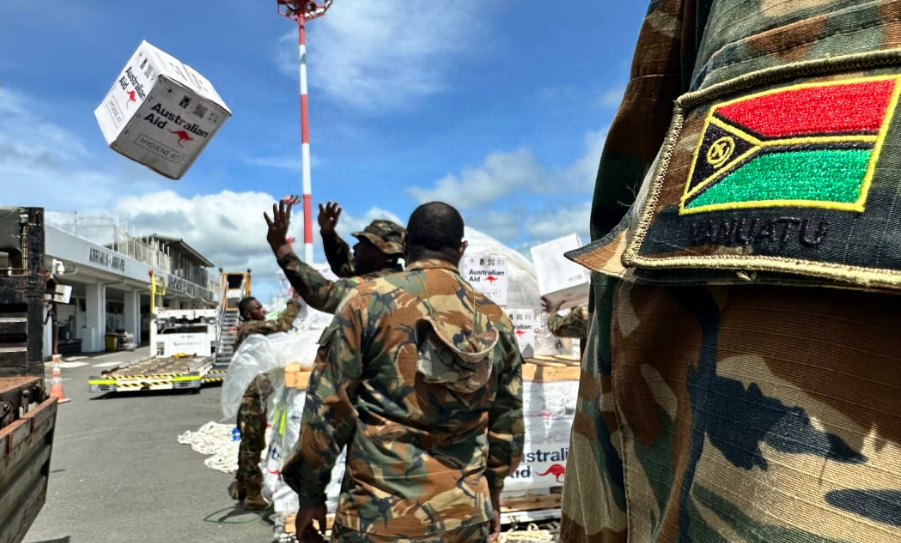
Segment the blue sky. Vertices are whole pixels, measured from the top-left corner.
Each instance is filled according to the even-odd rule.
[[[4,0],[0,15],[0,203],[88,214],[114,214],[141,233],[158,232],[185,238],[219,265],[233,269],[254,268],[262,295],[273,286],[275,265],[265,244],[262,212],[273,198],[301,191],[300,171],[296,25],[276,15],[274,0],[117,2],[82,0],[49,3],[30,0]],[[338,200],[345,209],[340,231],[347,232],[381,216],[405,219],[418,203],[439,198],[458,206],[469,225],[519,249],[575,231],[587,239],[590,196],[603,140],[622,93],[645,7],[644,3],[576,0],[562,4],[524,0],[407,0],[336,0],[326,17],[310,23],[308,34],[313,201]],[[168,180],[108,149],[92,113],[142,38],[190,65],[210,80],[233,113],[188,173],[179,181]],[[295,235],[302,239],[299,216]]]

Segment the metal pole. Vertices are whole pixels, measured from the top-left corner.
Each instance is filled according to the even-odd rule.
[[[310,145],[309,138],[308,119],[307,75],[306,64],[305,27],[304,13],[299,13],[297,18],[299,29],[299,69],[300,91],[301,129],[303,195],[304,230],[304,261],[309,264],[313,264],[312,213],[311,184]]]

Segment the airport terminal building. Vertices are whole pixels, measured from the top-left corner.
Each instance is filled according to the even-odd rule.
[[[73,287],[69,304],[57,304],[57,319],[58,349],[61,354],[90,353],[121,348],[113,345],[130,341],[137,345],[149,340],[152,282],[156,281],[156,304],[175,309],[210,308],[218,304],[219,274],[209,260],[181,239],[156,235],[138,236],[121,228],[115,219],[92,217],[82,218],[54,213],[48,219],[46,227],[46,268],[52,269],[54,259],[62,264],[65,271],[57,276],[61,284]],[[45,353],[52,353],[52,321],[45,320]]]

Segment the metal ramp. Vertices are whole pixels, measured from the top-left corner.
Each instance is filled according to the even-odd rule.
[[[246,273],[223,272],[220,268],[221,276],[220,281],[221,287],[219,313],[219,325],[214,363],[214,371],[227,369],[234,355],[234,347],[237,337],[237,330],[239,323],[239,314],[238,305],[241,299],[250,295],[251,274],[249,269]]]
[[[217,347],[214,366],[218,368],[227,367],[230,363],[234,354],[234,347],[237,336],[238,318],[238,309],[225,309],[221,314],[219,325],[219,329]]]

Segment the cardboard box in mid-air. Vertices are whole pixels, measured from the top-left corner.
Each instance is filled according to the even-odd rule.
[[[105,139],[113,150],[172,179],[179,179],[187,171],[231,113],[210,82],[193,69],[147,42],[143,41],[125,66],[111,89],[94,113]]]
[[[531,248],[532,255],[538,281],[539,295],[549,298],[552,303],[561,303],[560,309],[572,308],[588,302],[590,275],[587,269],[567,259],[564,253],[581,247],[581,242],[577,234],[571,234]]]

